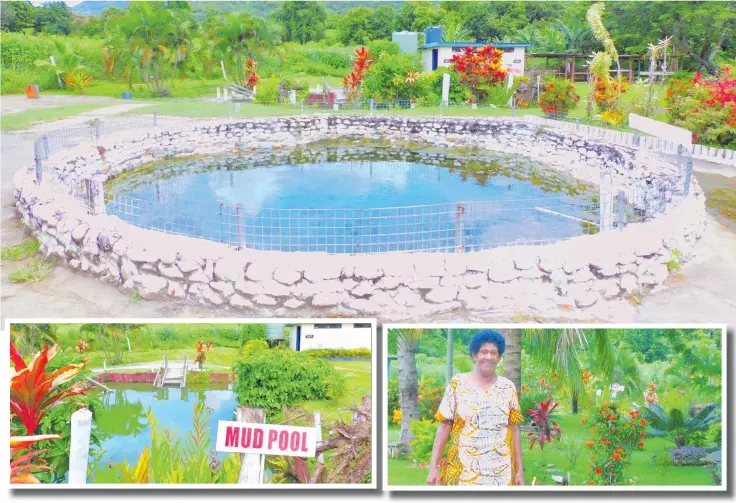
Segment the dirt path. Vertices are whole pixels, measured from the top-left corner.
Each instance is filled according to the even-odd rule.
[[[44,280],[31,284],[13,284],[7,276],[24,264],[7,262],[1,265],[0,276],[0,321],[4,325],[5,318],[33,317],[44,318],[123,318],[183,318],[244,317],[249,313],[215,310],[202,306],[192,306],[182,302],[135,300],[113,286],[63,267],[58,267]],[[736,327],[736,233],[720,222],[732,223],[716,217],[711,217],[711,223],[703,239],[696,248],[697,258],[682,269],[681,274],[671,280],[669,287],[644,298],[641,304],[634,309],[622,310],[613,321],[619,323],[637,322],[644,323],[683,322],[726,323]],[[17,244],[23,240],[24,231],[12,209],[13,175],[17,170],[33,163],[32,144],[38,131],[45,131],[82,122],[90,117],[113,114],[142,104],[119,105],[120,100],[111,100],[113,106],[71,118],[35,126],[33,130],[0,134],[2,186],[2,225],[1,229],[2,247]],[[731,186],[736,179],[696,172],[696,176],[706,191],[716,187]],[[544,321],[566,321],[565,313],[560,313],[559,318]]]

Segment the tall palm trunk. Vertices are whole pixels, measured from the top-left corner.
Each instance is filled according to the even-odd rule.
[[[517,393],[521,393],[521,343],[522,331],[519,329],[511,329],[505,330],[506,346],[504,354],[504,376],[513,382],[514,386],[516,387]]]
[[[402,418],[401,419],[400,441],[405,452],[411,452],[410,442],[413,440],[414,436],[410,429],[412,421],[419,418],[418,387],[418,377],[415,356],[417,347],[416,340],[408,337],[399,337],[397,344],[397,352],[399,368],[399,395]]]

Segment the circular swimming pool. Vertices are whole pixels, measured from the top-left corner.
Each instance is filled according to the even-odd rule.
[[[500,156],[408,151],[395,149],[333,148],[320,150],[262,154],[159,162],[115,179],[107,188],[106,212],[138,226],[217,241],[248,249],[345,253],[404,251],[469,251],[511,244],[545,243],[598,231],[597,193],[592,187],[526,160]]]

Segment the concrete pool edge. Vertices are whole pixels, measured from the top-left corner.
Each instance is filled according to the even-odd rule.
[[[90,215],[72,198],[34,183],[30,171],[16,175],[16,208],[42,244],[43,253],[59,257],[68,266],[88,273],[145,297],[171,297],[266,316],[290,316],[339,313],[380,316],[384,320],[405,320],[458,311],[481,313],[528,311],[536,313],[553,310],[561,305],[585,312],[600,303],[662,286],[674,265],[689,260],[706,224],[704,198],[696,183],[678,204],[668,204],[658,218],[623,229],[570,239],[550,245],[503,248],[460,254],[408,254],[396,251],[378,255],[340,256],[317,252],[273,252],[233,249],[218,243],[137,228],[109,215]],[[445,132],[425,137],[435,145],[468,145],[493,150],[500,138],[509,137],[502,152],[531,154],[582,179],[594,180],[601,170],[611,170],[614,189],[643,182],[666,197],[682,180],[671,164],[626,147],[614,147],[548,129],[540,130],[511,119],[415,119],[323,116],[314,118],[278,118],[189,126],[188,133],[210,142],[196,153],[197,143],[168,135],[176,144],[163,145],[164,131],[141,131],[97,142],[105,149],[103,160],[96,146],[86,145],[52,156],[50,163],[64,176],[95,175],[105,179],[142,164],[154,141],[166,156],[216,153],[243,147],[237,132],[265,124],[274,132],[253,134],[251,148],[258,148],[268,138],[278,146],[304,144],[333,136],[364,137],[362,130],[383,125],[382,139],[423,138],[427,130],[411,131],[423,122],[432,133],[437,124],[444,125]],[[291,124],[308,123],[327,126],[327,133],[310,129],[306,135],[287,133]],[[142,142],[136,152],[127,144],[137,138]],[[530,144],[511,134],[518,127]],[[481,127],[496,128],[484,137],[478,133]]]

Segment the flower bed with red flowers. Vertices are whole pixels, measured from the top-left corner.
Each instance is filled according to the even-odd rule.
[[[736,68],[727,65],[717,75],[703,76],[700,72],[691,78],[671,80],[665,96],[668,121],[673,124],[687,129],[693,132],[693,141],[708,145],[736,149]]]
[[[576,107],[581,98],[575,92],[575,88],[569,81],[562,79],[555,79],[545,85],[545,90],[541,93],[538,105],[545,112],[551,115],[565,114]]]
[[[591,417],[582,419],[583,424],[591,423],[591,437],[586,443],[588,453],[590,474],[587,480],[588,485],[613,485],[620,484],[627,479],[624,472],[630,465],[631,451],[643,449],[644,443],[646,420],[641,418],[640,411],[631,411],[624,414],[617,409],[616,405],[605,402],[602,406],[594,408]]]
[[[454,55],[451,60],[452,69],[460,76],[461,85],[468,88],[477,102],[483,102],[487,100],[490,87],[502,83],[506,77],[507,71],[502,65],[503,51],[496,49],[491,45],[477,48],[467,47],[460,53]]]

